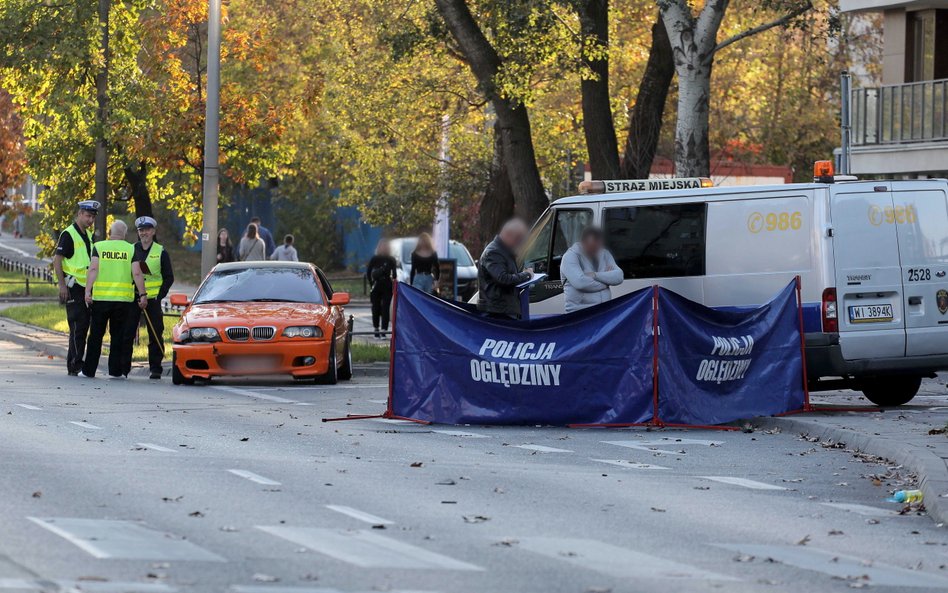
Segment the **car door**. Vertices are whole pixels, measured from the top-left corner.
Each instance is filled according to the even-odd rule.
[[[533,285],[530,290],[531,315],[535,314],[546,315],[563,313],[565,300],[563,296],[563,283],[560,273],[560,265],[564,254],[573,244],[579,240],[583,229],[594,223],[594,211],[590,208],[573,207],[569,208],[555,208],[548,211],[535,226],[523,252],[522,259],[524,268],[532,268],[537,273],[545,273],[549,277],[544,281]]]
[[[844,186],[837,188],[831,199],[831,211],[834,241],[839,334],[842,354],[846,360],[901,357],[905,355],[905,324],[903,312],[903,289],[897,230],[897,217],[889,184],[880,184],[871,188],[862,184],[848,188]]]
[[[894,219],[897,230],[903,282],[907,356],[918,356],[948,353],[948,199],[944,185],[926,181],[906,181],[893,184]]]

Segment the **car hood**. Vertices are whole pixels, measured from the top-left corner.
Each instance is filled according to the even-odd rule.
[[[329,320],[330,307],[323,304],[295,303],[282,303],[237,302],[233,303],[212,303],[191,305],[184,317],[184,321],[190,326],[227,327],[237,325],[251,326],[272,325],[280,327],[293,325],[318,324]]]

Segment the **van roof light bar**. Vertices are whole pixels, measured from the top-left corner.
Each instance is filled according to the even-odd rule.
[[[698,177],[693,178],[644,179],[640,180],[589,180],[581,182],[578,188],[580,194],[614,193],[671,190],[709,188],[714,186],[711,178]]]

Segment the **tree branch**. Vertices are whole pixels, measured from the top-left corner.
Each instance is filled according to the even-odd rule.
[[[770,22],[759,25],[729,38],[717,44],[707,58],[709,59],[722,49],[741,40],[775,27],[782,26],[786,24],[795,18],[810,10],[814,6],[810,0],[782,17]]]

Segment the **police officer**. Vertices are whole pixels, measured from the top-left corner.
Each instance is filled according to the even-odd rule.
[[[142,312],[144,310],[149,341],[148,352],[150,379],[160,379],[162,375],[162,360],[164,355],[162,299],[166,297],[174,281],[173,270],[169,254],[155,239],[157,222],[148,215],[136,219],[135,223],[140,241],[134,245],[133,262],[138,262],[143,275],[145,290],[147,294],[147,306],[142,310],[134,303],[130,305],[125,337],[128,343],[125,352],[127,357],[124,361],[124,374],[127,376],[131,369],[131,361],[132,345],[140,327]]]
[[[147,299],[140,263],[132,261],[134,253],[133,245],[125,240],[127,225],[121,221],[115,221],[111,226],[108,240],[96,242],[93,248],[85,292],[85,301],[91,308],[91,326],[87,344],[87,353],[80,376],[91,378],[95,375],[101,353],[102,341],[108,325],[110,333],[110,350],[108,364],[110,377],[116,379],[125,377],[124,364],[126,349],[132,347],[125,338],[125,321],[128,316],[129,304],[133,302],[136,286],[140,295],[139,306],[144,309]]]
[[[100,205],[96,200],[80,201],[74,223],[61,232],[54,256],[53,265],[59,288],[59,301],[65,305],[69,332],[69,343],[67,357],[67,371],[70,376],[77,376],[82,368],[87,336],[90,324],[90,311],[84,299],[87,277],[87,272],[91,259],[93,235],[92,227],[95,221]]]

